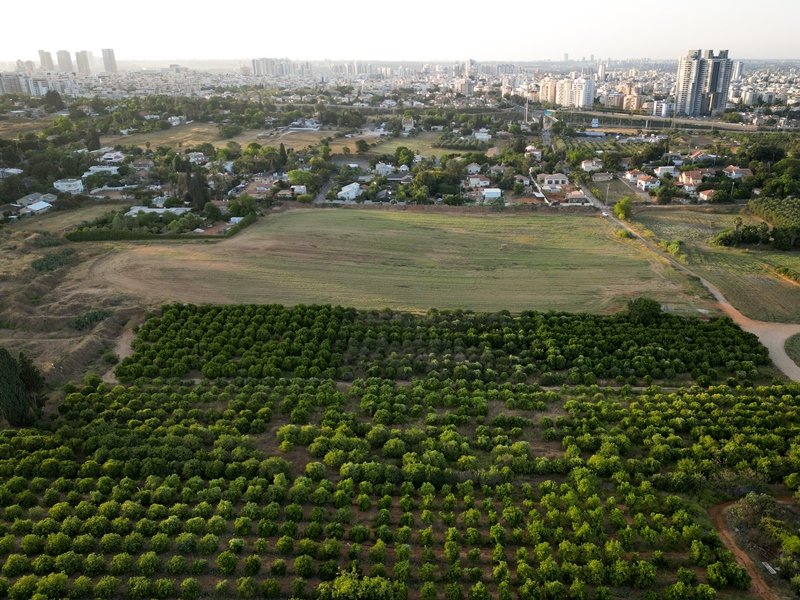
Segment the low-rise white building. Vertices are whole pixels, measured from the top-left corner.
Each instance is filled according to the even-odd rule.
[[[82,179],[62,179],[54,182],[53,187],[61,193],[67,193],[71,194],[82,193],[85,189]]]
[[[482,191],[483,201],[489,201],[494,200],[502,198],[502,190],[499,188],[484,188]]]
[[[361,189],[359,183],[354,182],[343,187],[339,193],[337,194],[337,198],[341,200],[351,201],[356,199],[361,193]]]
[[[374,170],[377,175],[382,176],[387,176],[395,171],[395,167],[391,164],[382,162],[378,162],[375,166]]]

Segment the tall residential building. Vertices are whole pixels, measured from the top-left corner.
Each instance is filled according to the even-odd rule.
[[[115,58],[114,49],[102,49],[103,62],[104,66],[104,71],[107,73],[117,73],[117,63]]]
[[[588,79],[582,77],[574,80],[572,87],[572,105],[579,108],[591,107],[594,103],[596,89],[594,80],[590,78]]]
[[[734,80],[739,80],[742,78],[744,71],[744,65],[742,61],[735,61],[733,64],[732,76],[731,79]]]
[[[77,71],[79,75],[87,75],[91,74],[91,70],[92,56],[90,52],[84,50],[82,51],[76,52],[76,59]]]
[[[679,59],[676,89],[676,114],[682,114],[692,116],[709,115],[721,111],[725,108],[732,71],[732,62],[728,57],[728,50],[722,50],[715,56],[713,50],[692,50]]]
[[[64,72],[73,72],[74,70],[70,52],[65,50],[61,50],[57,52],[58,70]]]
[[[539,98],[540,102],[547,102],[551,104],[555,104],[557,92],[557,82],[554,78],[546,77],[540,81]]]
[[[39,52],[40,69],[47,71],[54,71],[55,69],[51,53],[48,51],[42,50],[37,51]]]
[[[597,74],[597,80],[600,81],[605,81],[606,73],[606,64],[601,62],[598,67]]]

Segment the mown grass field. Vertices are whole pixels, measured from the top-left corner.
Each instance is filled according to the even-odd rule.
[[[768,249],[739,249],[714,246],[709,242],[713,235],[723,229],[733,227],[737,213],[725,208],[720,213],[711,208],[675,208],[661,209],[650,208],[637,212],[634,218],[650,230],[660,239],[683,241],[682,252],[688,256],[688,266],[718,286],[735,307],[749,317],[767,321],[800,322],[800,285],[774,275],[774,268],[782,266],[800,271],[800,255],[796,252],[781,252]],[[746,223],[756,221],[746,215],[741,215]]]
[[[617,311],[632,297],[648,295],[696,315],[696,309],[713,307],[701,289],[629,241],[616,238],[613,226],[596,216],[501,216],[366,210],[298,210],[265,217],[236,237],[217,244],[159,244],[119,245],[120,251],[92,266],[90,285],[108,284],[158,302],[169,301],[236,303],[328,303],[365,308],[391,308],[422,312],[431,307],[521,311],[526,309],[605,312]]]
[[[461,151],[442,148],[435,148],[434,146],[441,138],[443,134],[436,132],[429,132],[425,131],[416,136],[412,137],[385,138],[380,141],[369,151],[374,154],[393,154],[397,148],[404,146],[426,157],[435,156],[440,156],[443,154],[460,154]]]

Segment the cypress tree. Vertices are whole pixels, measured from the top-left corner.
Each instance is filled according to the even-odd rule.
[[[16,361],[6,349],[0,347],[0,410],[10,425],[15,426],[30,425],[33,421],[33,412],[26,387],[20,375],[20,369]]]

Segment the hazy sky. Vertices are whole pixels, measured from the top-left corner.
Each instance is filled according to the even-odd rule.
[[[0,61],[38,60],[37,49],[78,51],[91,49],[97,57],[101,48],[115,48],[117,60],[160,59],[284,57],[299,59],[446,60],[528,60],[590,57],[617,58],[676,58],[690,48],[730,49],[732,58],[800,58],[800,38],[795,31],[800,20],[800,3],[796,0],[673,0],[661,3],[612,0],[541,1],[405,0],[401,2],[302,0],[228,0],[223,2],[148,0],[106,4],[82,0],[34,0],[30,2],[3,1]]]

